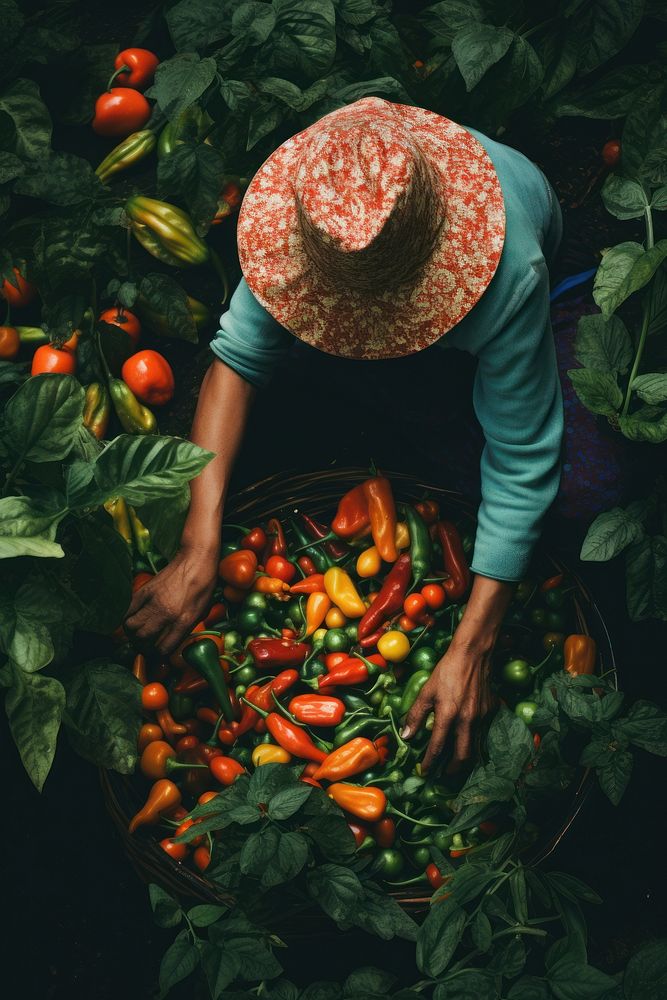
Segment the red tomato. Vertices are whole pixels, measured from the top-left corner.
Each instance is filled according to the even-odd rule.
[[[99,322],[103,322],[118,327],[128,334],[135,346],[138,343],[141,332],[141,323],[135,314],[121,307],[113,307],[102,312],[98,318]]]
[[[266,573],[271,577],[280,579],[289,584],[294,578],[296,574],[296,566],[283,557],[278,555],[273,555],[268,558],[266,562],[265,569]]]
[[[421,593],[426,603],[427,607],[431,610],[437,610],[446,604],[446,593],[443,587],[438,584],[427,584],[422,588]]]
[[[139,400],[143,403],[149,405],[163,405],[173,398],[175,385],[174,376],[170,365],[162,355],[152,350],[143,350],[131,356],[124,364],[122,368],[122,378]]]
[[[151,683],[143,687],[141,698],[142,706],[145,710],[152,711],[158,711],[168,708],[169,696],[167,689],[160,683]]]
[[[160,846],[174,861],[181,862],[188,856],[188,845],[184,843],[176,844],[171,838],[166,838],[160,841]]]
[[[21,344],[18,332],[13,326],[0,326],[0,359],[10,361],[15,359],[19,352]]]
[[[419,622],[427,610],[427,604],[423,595],[419,593],[413,593],[406,597],[403,605],[405,614],[415,622]]]
[[[14,267],[13,271],[16,283],[16,286],[6,279],[2,282],[1,294],[11,306],[20,307],[27,305],[34,299],[38,290],[23,277],[18,268]]]
[[[37,348],[33,357],[31,371],[32,376],[47,373],[75,374],[76,369],[76,357],[71,351],[61,350],[46,344]]]
[[[612,139],[605,143],[601,151],[601,156],[603,161],[607,166],[612,167],[618,164],[621,156],[621,145],[620,141],[616,139]]]
[[[152,579],[153,579],[153,574],[141,571],[135,575],[132,582],[132,592],[134,593],[142,587]]]
[[[130,88],[115,87],[100,96],[97,100],[95,106],[95,114],[92,124],[93,130],[99,135],[111,137],[126,137],[132,133],[143,128],[149,120],[151,113],[151,108],[145,97],[137,91]]]

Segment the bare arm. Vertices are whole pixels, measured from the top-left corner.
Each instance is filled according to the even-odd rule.
[[[431,710],[435,713],[434,728],[422,766],[425,771],[442,752],[449,734],[455,734],[449,770],[455,770],[472,755],[474,726],[477,719],[486,715],[491,706],[490,676],[491,656],[504,616],[513,594],[514,584],[477,575],[463,616],[448,650],[436,666],[409,713],[403,735],[407,738],[415,734]]]
[[[191,504],[184,528],[178,553],[165,569],[136,593],[129,608],[125,626],[128,633],[145,642],[152,642],[164,656],[174,650],[191,627],[207,609],[216,580],[224,502],[234,461],[239,449],[255,390],[248,382],[221,361],[215,360],[203,379],[191,434],[192,441],[216,455],[191,484]]]

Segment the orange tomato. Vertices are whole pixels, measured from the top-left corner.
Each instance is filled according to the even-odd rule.
[[[405,614],[415,622],[419,622],[427,609],[427,604],[424,596],[419,593],[414,593],[407,596],[404,601],[403,607]]]
[[[58,349],[48,344],[38,347],[33,357],[31,371],[32,376],[47,373],[75,374],[76,369],[76,356],[70,351]]]
[[[138,343],[142,329],[141,324],[137,316],[133,313],[119,306],[105,310],[98,316],[98,321],[117,326],[128,334],[134,345]]]
[[[18,268],[14,267],[13,271],[17,287],[6,279],[3,281],[0,293],[11,306],[20,307],[27,305],[33,300],[37,292],[36,288],[23,277]]]
[[[169,696],[167,689],[160,683],[152,683],[143,687],[141,697],[142,706],[145,710],[154,711],[160,711],[168,708]]]
[[[158,352],[151,350],[143,350],[131,356],[124,364],[122,368],[122,378],[139,400],[146,405],[163,405],[173,398],[175,384],[173,372],[167,360]]]
[[[17,330],[11,326],[0,326],[0,359],[12,361],[16,358],[20,349],[20,338]]]
[[[438,584],[427,584],[422,588],[421,593],[426,603],[427,607],[431,610],[437,610],[446,604],[446,593],[443,587]]]

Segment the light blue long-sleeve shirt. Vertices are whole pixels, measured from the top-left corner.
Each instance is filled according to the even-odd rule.
[[[497,272],[477,305],[437,343],[446,350],[452,347],[469,352],[479,360],[473,390],[473,404],[486,440],[481,462],[482,499],[471,569],[479,574],[508,582],[523,578],[545,514],[557,494],[560,476],[560,451],[563,432],[563,411],[549,311],[549,279],[547,263],[559,244],[561,229],[560,209],[548,182],[538,168],[520,153],[470,129],[489,154],[500,181],[506,212],[506,236]],[[243,279],[235,292],[211,346],[216,356],[254,385],[264,386],[293,343],[293,336],[259,304]]]

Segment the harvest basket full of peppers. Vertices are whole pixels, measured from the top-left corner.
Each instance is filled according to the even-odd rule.
[[[468,594],[475,519],[462,497],[403,476],[334,471],[315,476],[275,477],[242,491],[227,511],[216,592],[208,613],[169,661],[137,652],[132,669],[141,685],[145,720],[139,735],[139,767],[131,779],[104,772],[105,797],[134,864],[146,879],[207,902],[229,900],[228,884],[212,878],[243,844],[243,808],[235,801],[249,776],[269,764],[290,770],[302,793],[324,796],[338,818],[344,817],[354,857],[407,908],[424,907],[452,867],[490,851],[515,828],[515,790],[493,758],[497,734],[482,739],[480,760],[473,774],[447,775],[445,758],[423,775],[420,764],[430,737],[432,715],[408,744],[400,735],[407,713],[452,640]],[[516,777],[528,804],[530,822],[521,824],[522,849],[533,858],[546,856],[571,823],[586,794],[589,779],[578,762],[577,734],[556,739],[544,716],[543,688],[598,674],[606,692],[615,688],[615,670],[607,633],[593,602],[578,581],[551,557],[541,556],[529,579],[519,584],[494,653],[493,686],[500,706],[499,719],[514,745],[507,754],[521,757]],[[480,767],[494,770],[495,792],[470,786]]]

